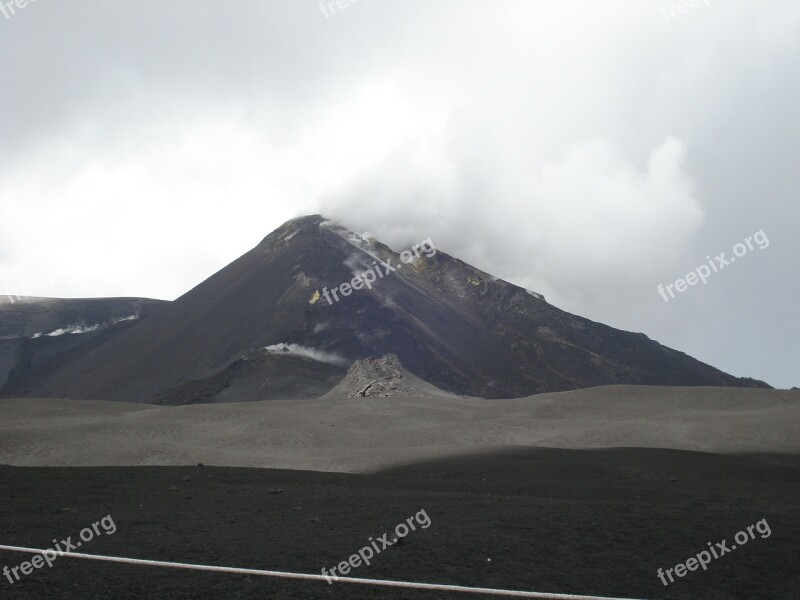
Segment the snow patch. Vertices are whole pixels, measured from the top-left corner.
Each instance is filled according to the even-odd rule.
[[[362,236],[332,221],[325,221],[320,224],[320,226],[335,233],[351,244],[363,250],[365,246],[369,248],[369,241]]]
[[[381,260],[378,256],[374,254],[373,249],[372,234],[368,233],[361,235],[354,232],[332,221],[323,221],[320,226],[334,233],[350,244],[377,260]]]
[[[71,324],[48,333],[40,332],[36,333],[29,338],[36,339],[43,337],[58,337],[67,334],[75,335],[87,333],[95,331],[102,327],[104,328],[121,322],[139,320],[139,315],[133,314],[123,317],[115,318],[105,322],[91,325],[86,325],[85,323],[75,324]]]
[[[526,290],[527,293],[542,301],[546,302],[545,297],[541,294],[537,292],[535,292],[531,290]]]
[[[137,320],[139,319],[139,315],[133,314],[126,317],[124,317],[116,318],[111,320],[111,324],[115,324],[126,321],[132,321]]]
[[[47,337],[58,337],[65,334],[80,334],[92,332],[100,328],[101,324],[96,324],[91,326],[79,325],[68,325],[67,327],[61,328],[46,334]]]

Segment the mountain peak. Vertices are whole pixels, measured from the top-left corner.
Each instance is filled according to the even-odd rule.
[[[315,214],[296,217],[288,220],[266,236],[262,241],[261,245],[269,245],[279,240],[287,241],[301,231],[310,232],[316,231],[321,223],[327,220],[321,215]]]
[[[706,385],[769,387],[761,382],[736,378],[641,335],[622,331],[567,313],[545,302],[540,295],[499,279],[437,249],[431,238],[398,252],[372,238],[367,239],[319,214],[288,220],[253,249],[162,310],[70,364],[70,369],[56,369],[30,383],[29,395],[63,395],[74,398],[147,401],[157,396],[184,397],[186,386],[201,387],[211,400],[229,397],[224,390],[235,386],[235,377],[257,377],[252,370],[232,368],[235,363],[256,350],[281,344],[304,348],[313,355],[334,355],[342,358],[342,367],[362,359],[395,355],[406,371],[449,393],[488,397],[513,397],[611,384]],[[247,383],[248,390],[275,385],[275,373],[268,364],[261,372],[265,381]],[[305,371],[304,378],[315,390],[320,383]],[[290,374],[282,379],[285,389],[292,389]]]

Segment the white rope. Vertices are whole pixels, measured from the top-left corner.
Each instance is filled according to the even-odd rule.
[[[437,584],[345,577],[340,577],[334,582],[404,588],[430,590],[485,595],[490,595],[549,600],[636,600],[628,598],[618,598],[595,596],[545,593]],[[304,580],[327,581],[326,577],[322,575],[242,568],[191,564],[97,555],[71,552],[58,556],[63,557],[117,563],[190,570],[194,570]],[[0,551],[19,552],[31,554],[44,554],[44,550],[23,547],[0,545]]]

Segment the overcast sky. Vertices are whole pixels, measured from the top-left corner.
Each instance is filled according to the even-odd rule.
[[[754,376],[779,387],[800,386],[799,260],[800,4],[796,0],[700,1],[682,13],[674,3],[645,0],[585,1],[360,0],[322,10],[317,0],[136,0],[37,0],[0,18],[0,292],[50,296],[142,296],[173,299],[257,244],[263,237],[292,216],[320,212],[360,231],[369,231],[398,250],[431,236],[437,247],[495,275],[540,292],[558,307],[623,329],[638,331],[739,376]],[[657,292],[724,251],[729,260],[735,245],[762,230],[767,241],[669,301]]]

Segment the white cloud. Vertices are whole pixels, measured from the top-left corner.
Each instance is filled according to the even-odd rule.
[[[4,25],[0,53],[7,58],[0,81],[0,201],[0,289],[23,287],[43,274],[56,272],[59,280],[41,294],[76,296],[133,295],[174,298],[234,259],[291,216],[320,211],[402,247],[430,236],[439,247],[505,278],[537,290],[565,308],[622,327],[638,329],[691,352],[703,326],[725,310],[728,322],[761,319],[752,330],[774,330],[765,319],[795,319],[775,344],[782,356],[798,356],[791,332],[800,333],[784,278],[744,268],[714,283],[727,301],[712,310],[707,289],[665,309],[654,287],[687,272],[706,256],[761,228],[770,232],[773,273],[791,273],[800,250],[796,235],[798,174],[792,162],[800,129],[800,7],[792,0],[710,4],[665,23],[658,4],[628,0],[461,2],[423,1],[364,3],[326,21],[314,3],[241,4],[223,11],[209,0],[128,3],[86,0],[67,4],[37,4]],[[730,354],[730,339],[704,344],[705,358],[722,366],[763,358]],[[756,286],[765,305],[745,310],[741,301]],[[778,371],[768,356],[761,363],[762,378]]]
[[[624,307],[633,286],[654,273],[658,265],[685,257],[685,245],[696,234],[704,215],[690,179],[683,169],[686,149],[677,139],[669,137],[656,147],[641,170],[615,144],[605,140],[592,140],[574,145],[560,161],[542,163],[533,173],[508,173],[498,164],[481,173],[477,192],[468,188],[475,175],[468,160],[456,155],[448,160],[441,141],[438,151],[423,153],[421,147],[431,148],[429,139],[402,146],[367,176],[358,177],[336,191],[323,205],[323,210],[356,230],[371,228],[377,237],[401,249],[420,235],[432,237],[440,248],[494,274],[500,274],[521,286],[543,290],[554,302],[595,302],[599,287],[609,291],[609,302]],[[498,177],[492,180],[491,168]]]

